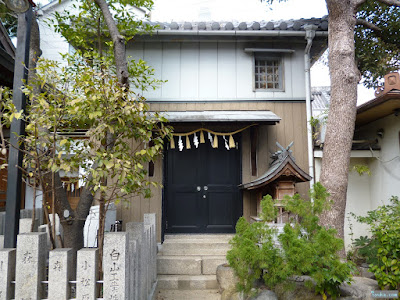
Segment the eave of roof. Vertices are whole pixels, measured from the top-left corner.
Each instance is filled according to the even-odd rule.
[[[270,169],[266,173],[260,177],[248,183],[243,184],[239,185],[239,189],[240,188],[248,190],[252,190],[263,187],[272,182],[276,180],[281,176],[288,176],[284,174],[288,167],[292,169],[291,171],[293,179],[297,182],[303,182],[310,181],[311,177],[300,168],[292,159],[291,155],[287,155],[285,159],[281,162],[272,165]]]
[[[400,90],[393,90],[389,92],[371,100],[361,105],[357,109],[356,126],[361,126],[392,114],[397,110],[400,110]]]
[[[274,124],[280,121],[282,119],[271,111],[169,111],[167,112],[163,112],[161,113],[169,122],[174,123],[202,122],[248,122],[267,123]]]

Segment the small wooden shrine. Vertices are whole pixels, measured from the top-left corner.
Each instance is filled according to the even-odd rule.
[[[272,196],[279,211],[277,223],[285,223],[289,217],[284,212],[284,206],[282,201],[286,195],[292,196],[296,193],[295,184],[299,182],[306,182],[311,180],[311,177],[297,165],[290,149],[293,145],[293,141],[286,149],[277,142],[276,144],[281,149],[271,155],[272,161],[269,168],[266,173],[251,182],[240,185],[239,187],[256,194],[257,206],[257,216],[252,216],[253,221],[257,221],[259,220],[258,216],[261,210],[260,203],[263,197],[268,194]]]

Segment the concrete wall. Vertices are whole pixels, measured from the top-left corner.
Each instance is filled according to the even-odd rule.
[[[278,100],[305,99],[304,66],[304,46],[282,45],[271,43],[258,43],[227,41],[217,41],[209,42],[136,42],[129,45],[127,53],[134,59],[142,59],[155,69],[155,77],[162,80],[168,80],[159,89],[148,91],[143,93],[146,98],[151,101],[166,101],[170,100],[177,101],[206,100],[248,100],[271,99]],[[254,58],[253,53],[244,53],[244,47],[256,47],[261,48],[293,48],[296,52],[282,54],[283,62],[284,91],[266,92],[254,91]]]

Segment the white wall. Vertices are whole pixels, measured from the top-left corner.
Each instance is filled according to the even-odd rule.
[[[368,166],[371,172],[371,177],[366,174],[360,176],[354,171],[350,171],[347,196],[346,215],[350,212],[360,215],[365,215],[368,211],[376,209],[379,206],[389,204],[389,199],[393,196],[400,196],[400,117],[396,117],[393,114],[361,127],[357,134],[357,139],[373,139],[378,138],[381,151],[372,151],[365,150],[365,158],[357,157],[351,157],[350,169],[356,164]],[[353,228],[354,238],[368,234],[368,228],[364,225],[353,222]],[[350,235],[349,221],[346,218],[345,225],[345,244],[347,250],[351,242]],[[321,161],[320,157],[315,159],[316,179],[318,182],[320,175]],[[376,133],[381,128],[385,129],[383,138],[379,138]]]
[[[167,80],[160,89],[143,93],[148,100],[159,101],[221,100],[241,100],[274,99],[278,100],[305,99],[304,66],[304,47],[293,48],[296,52],[283,54],[284,91],[267,92],[253,91],[253,84],[254,77],[253,68],[253,53],[244,53],[244,48],[252,46],[244,42],[227,41],[213,42],[139,42],[129,45],[128,55],[135,59],[142,59],[155,69],[155,75],[157,79]],[[261,48],[272,48],[270,44],[256,45]]]
[[[372,179],[370,188],[371,196],[371,203],[374,208],[380,205],[389,203],[389,198],[394,195],[400,196],[400,117],[393,114],[389,116],[378,120],[363,127],[361,134],[366,137],[373,138],[377,138],[376,132],[383,127],[384,131],[384,135],[383,138],[378,138],[381,148],[379,158],[373,161],[370,166],[372,174]]]

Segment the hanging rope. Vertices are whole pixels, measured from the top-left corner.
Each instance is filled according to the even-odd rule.
[[[211,134],[220,136],[227,135],[233,135],[243,131],[253,126],[257,125],[259,124],[254,124],[250,125],[232,132],[216,132],[209,129],[204,128],[200,128],[186,133],[174,133],[171,135],[176,136],[186,136],[191,135],[195,133],[203,131],[211,133]],[[204,139],[204,135],[200,134],[200,140],[201,140],[203,136]]]
[[[200,131],[200,144],[205,143],[205,139],[204,132],[207,132],[208,138],[213,148],[218,148],[218,136],[222,136],[224,140],[225,148],[228,150],[236,147],[235,142],[233,138],[233,135],[243,131],[258,124],[253,124],[232,132],[218,132],[208,129],[204,128],[200,128],[189,132],[183,133],[172,133],[173,136],[170,141],[171,149],[175,149],[175,145],[174,136],[179,137],[178,142],[178,146],[180,151],[182,151],[184,147],[183,144],[182,137],[186,137],[186,149],[191,149],[189,137],[190,135],[194,135],[193,143],[197,149],[199,142],[196,133]],[[226,137],[226,136],[229,136],[229,143]],[[211,136],[214,135],[214,137]]]

